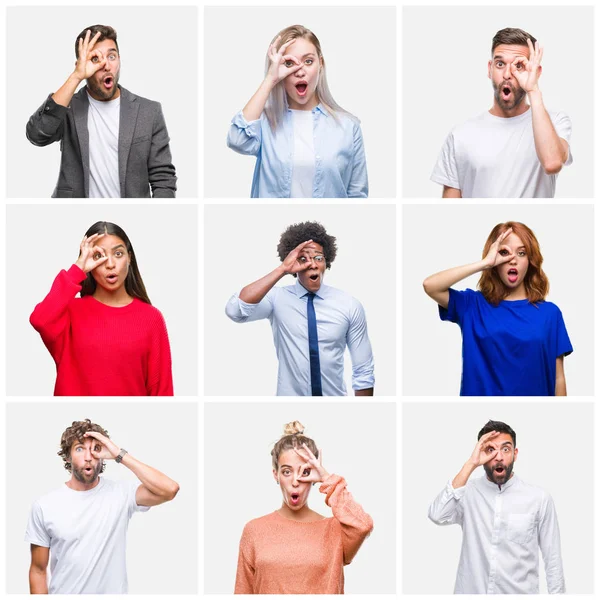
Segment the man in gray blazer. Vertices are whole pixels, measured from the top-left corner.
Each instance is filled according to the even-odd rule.
[[[120,61],[116,31],[110,26],[95,25],[86,29],[78,36],[75,47],[76,57],[75,69],[60,89],[49,97],[31,117],[26,128],[27,139],[36,146],[44,146],[57,141],[61,142],[61,163],[58,181],[52,197],[151,197],[174,198],[176,190],[176,177],[169,147],[169,138],[160,104],[133,94],[118,84],[120,73]],[[85,79],[87,85],[75,94],[76,89]]]

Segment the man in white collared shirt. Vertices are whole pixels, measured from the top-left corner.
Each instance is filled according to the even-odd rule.
[[[323,284],[324,273],[336,257],[335,237],[329,235],[320,223],[307,222],[292,225],[282,234],[278,248],[281,265],[260,279],[244,287],[239,293],[232,296],[226,307],[226,315],[238,324],[266,318],[270,321],[279,364],[277,388],[277,396],[341,396],[347,394],[343,376],[345,348],[349,350],[353,368],[352,385],[356,396],[372,396],[374,387],[374,365],[364,310],[360,302],[345,292]],[[277,282],[289,273],[298,279],[294,286],[276,287]],[[311,314],[313,328],[311,332]]]
[[[489,421],[478,434],[478,442],[471,456],[453,480],[448,483],[429,508],[429,518],[438,525],[460,524],[463,531],[463,540],[454,593],[471,594],[539,594],[539,549],[543,556],[549,593],[565,593],[558,522],[552,498],[544,490],[525,483],[512,472],[518,454],[515,431],[509,426],[499,421]],[[479,465],[484,467],[486,477],[469,480],[470,476]]]

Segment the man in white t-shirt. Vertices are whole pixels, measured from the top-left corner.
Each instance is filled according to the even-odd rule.
[[[94,25],[81,32],[75,44],[76,61],[74,70],[59,89],[48,97],[42,105],[30,118],[26,128],[27,139],[36,146],[45,146],[57,141],[61,141],[61,163],[58,181],[52,197],[87,197],[94,198],[151,197],[175,198],[176,177],[169,146],[169,138],[160,104],[134,94],[119,85],[120,71],[120,58],[116,31],[110,26]],[[86,85],[76,92],[79,85],[85,81]]]
[[[477,197],[486,198],[499,197],[554,197],[557,175],[563,166],[571,164],[572,160],[569,145],[571,122],[568,116],[561,112],[547,112],[539,86],[543,49],[534,37],[521,29],[507,28],[497,32],[492,41],[492,57],[488,64],[488,74],[494,90],[494,102],[490,110],[456,127],[446,139],[430,179],[444,186],[442,198]]]
[[[179,485],[164,474],[134,458],[108,438],[108,433],[100,426],[88,420],[76,421],[62,433],[60,455],[72,477],[62,487],[38,499],[32,507],[24,539],[31,543],[31,562],[29,577],[30,593],[73,594],[122,594],[128,592],[126,566],[126,536],[129,520],[134,512],[146,512],[150,507],[172,500],[179,490]],[[105,470],[104,460],[113,460],[131,470],[140,481],[112,481],[98,476]],[[51,576],[49,586],[46,569],[51,558]]]

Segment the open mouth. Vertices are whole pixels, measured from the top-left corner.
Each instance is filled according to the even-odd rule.
[[[496,474],[500,476],[504,475],[505,473],[505,467],[498,465],[500,466],[495,467],[494,472]]]
[[[87,475],[91,475],[93,472],[93,468],[91,467],[86,467],[85,469],[84,467],[84,471]]]
[[[513,268],[512,268],[508,270],[507,274],[508,280],[512,283],[516,282],[518,278],[518,273],[517,269]]]
[[[319,275],[317,274],[313,274],[309,276],[309,279],[314,282],[317,282],[319,279]]]
[[[115,274],[111,274],[106,277],[107,282],[111,284],[116,283],[118,280],[118,276]]]
[[[114,84],[114,79],[112,76],[108,76],[103,80],[103,84],[106,89],[112,89],[112,88]]]
[[[305,82],[298,82],[295,86],[298,95],[302,97],[306,95],[307,89],[307,83]]]
[[[504,100],[508,100],[510,97],[512,93],[512,90],[510,86],[503,86],[501,92],[502,90],[502,96]]]
[[[297,493],[292,493],[290,497],[290,500],[293,505],[297,505],[299,503],[300,499],[300,495]]]

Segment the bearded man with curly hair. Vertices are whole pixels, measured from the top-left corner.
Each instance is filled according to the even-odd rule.
[[[62,487],[38,499],[32,506],[25,538],[31,545],[31,564],[29,574],[30,590],[31,594],[118,594],[127,593],[126,554],[126,536],[129,520],[135,512],[145,512],[151,507],[172,500],[179,490],[179,485],[161,472],[137,460],[110,439],[107,431],[97,424],[86,419],[74,422],[62,434],[59,455],[71,477]],[[138,481],[113,481],[99,476],[105,469],[105,460],[113,460],[133,472]],[[48,585],[47,567],[51,557],[51,577]]]
[[[243,323],[264,319],[270,319],[279,364],[277,396],[340,396],[347,395],[344,379],[344,351],[348,348],[353,366],[352,385],[356,396],[372,396],[374,388],[374,360],[368,335],[365,312],[360,302],[345,292],[324,284],[325,271],[330,268],[337,254],[336,238],[328,234],[319,222],[304,222],[289,226],[282,234],[277,249],[281,264],[262,278],[246,286],[230,299],[226,307],[226,313],[235,323]],[[291,275],[297,280],[293,285],[282,287],[275,286],[285,275]]]

